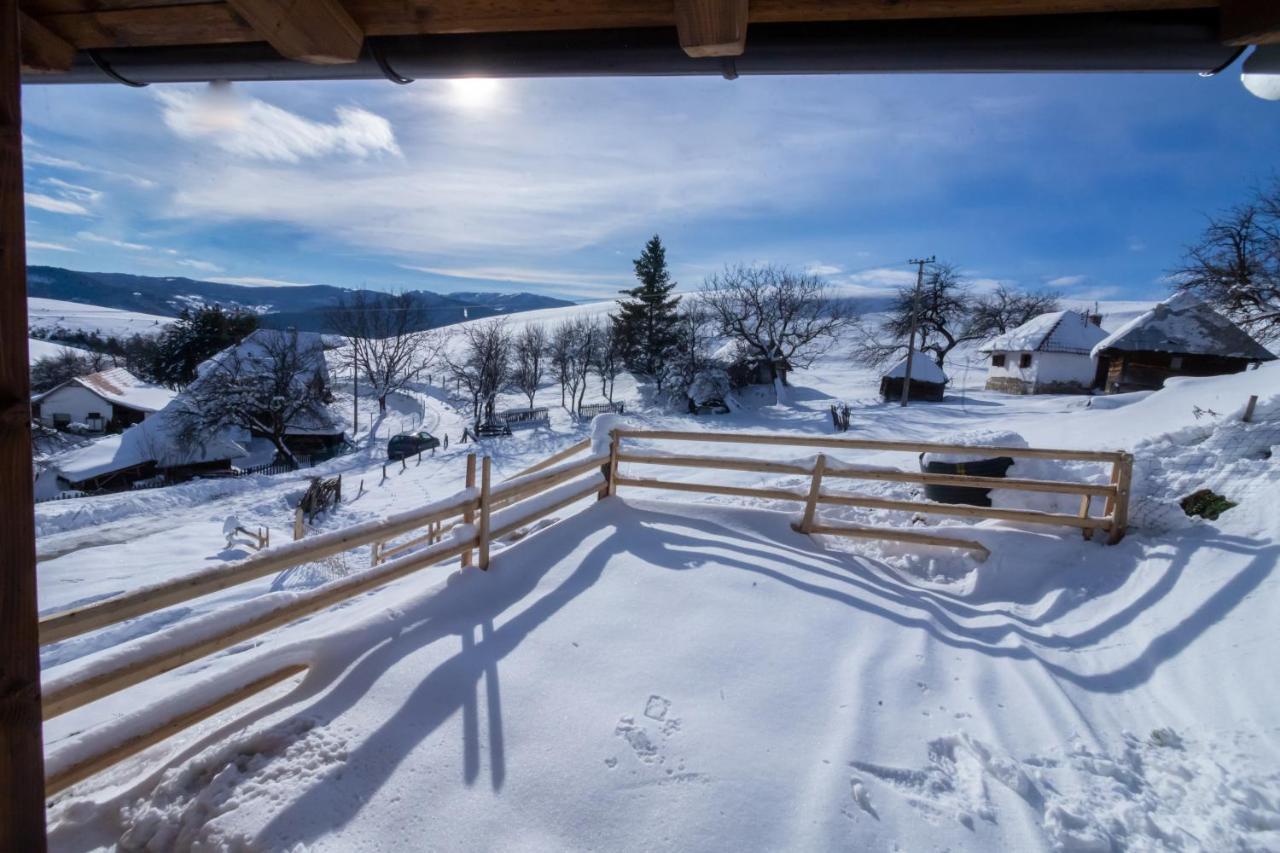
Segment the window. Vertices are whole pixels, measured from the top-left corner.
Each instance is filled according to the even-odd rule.
[[[1029,353],[1023,353],[1020,355],[1019,366],[1021,368],[1027,368],[1031,366],[1032,362],[1032,355]]]
[[[996,368],[1004,367],[1006,363],[1006,355],[1003,353],[996,353],[992,355],[991,362],[992,367],[998,367]]]

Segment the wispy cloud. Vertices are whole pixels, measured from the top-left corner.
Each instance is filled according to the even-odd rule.
[[[842,267],[817,261],[813,261],[806,265],[805,270],[808,274],[819,276],[830,276],[842,272]]]
[[[95,174],[110,178],[126,181],[140,187],[148,188],[156,186],[156,182],[150,179],[118,171],[99,168],[76,160],[51,155],[38,151],[26,150],[24,154],[24,165],[37,165],[89,174]],[[32,144],[28,138],[24,136],[24,140],[28,145]]]
[[[28,192],[25,195],[26,204],[31,207],[49,212],[72,215],[87,216],[91,215],[90,211],[80,203],[65,199],[55,198],[45,194]]]
[[[107,237],[86,231],[76,233],[76,239],[111,246],[132,251],[155,251],[152,246]],[[158,250],[173,254],[176,250],[164,249]]]
[[[1051,287],[1060,288],[1070,288],[1075,287],[1083,283],[1088,278],[1084,275],[1075,274],[1071,275],[1064,275],[1052,278],[1047,280],[1046,284]]]
[[[200,271],[211,272],[219,272],[223,271],[223,267],[211,262],[197,259],[185,258],[175,261],[179,265],[192,268]]]
[[[231,154],[245,159],[292,163],[333,154],[343,154],[361,158],[380,153],[400,154],[391,125],[387,119],[361,108],[340,105],[335,111],[336,121],[332,123],[317,122],[255,98],[231,94],[207,95],[181,90],[159,90],[156,94],[162,105],[165,124],[178,136],[187,140],[206,141]]]
[[[209,281],[233,285],[251,287],[261,286],[266,287],[297,287],[312,286],[313,283],[289,281],[271,278],[247,276],[236,276],[234,277],[210,277]]]
[[[26,240],[26,246],[28,250],[35,249],[64,252],[78,252],[78,250],[59,243],[34,240]]]
[[[565,294],[575,295],[606,296],[634,283],[633,279],[626,275],[614,273],[595,274],[573,271],[504,266],[440,267],[401,264],[402,268],[447,278],[478,281],[511,283],[532,286]]]

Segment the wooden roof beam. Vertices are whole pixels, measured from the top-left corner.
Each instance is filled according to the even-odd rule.
[[[18,15],[21,50],[21,67],[24,72],[39,73],[54,73],[65,72],[70,69],[76,53],[75,47],[35,19],[19,10]]]
[[[228,5],[283,56],[289,59],[318,64],[341,64],[354,62],[359,58],[365,34],[338,0],[230,0]]]
[[[1280,43],[1280,2],[1276,0],[1221,0],[1220,17],[1220,36],[1223,43],[1239,45]]]
[[[687,55],[694,58],[739,56],[744,52],[748,20],[748,0],[674,0],[675,19],[680,45]]]

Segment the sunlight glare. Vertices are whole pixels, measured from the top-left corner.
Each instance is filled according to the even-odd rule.
[[[499,80],[488,78],[460,78],[448,80],[448,89],[451,102],[458,107],[469,110],[482,110],[492,106],[498,99],[501,93],[502,85]]]

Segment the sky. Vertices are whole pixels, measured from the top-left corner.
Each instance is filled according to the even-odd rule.
[[[248,283],[316,283],[389,289],[529,291],[576,300],[607,298],[634,282],[631,262],[651,234],[661,234],[674,277],[686,291],[728,263],[771,263],[814,272],[842,290],[875,293],[915,280],[910,258],[932,255],[957,265],[978,288],[1001,282],[1028,289],[1052,289],[1076,299],[1150,299],[1168,292],[1167,276],[1211,214],[1243,199],[1257,186],[1280,178],[1280,105],[1249,96],[1234,68],[1211,80],[1188,74],[878,76],[419,81],[402,87],[384,81],[271,84],[23,87],[29,264]]]

